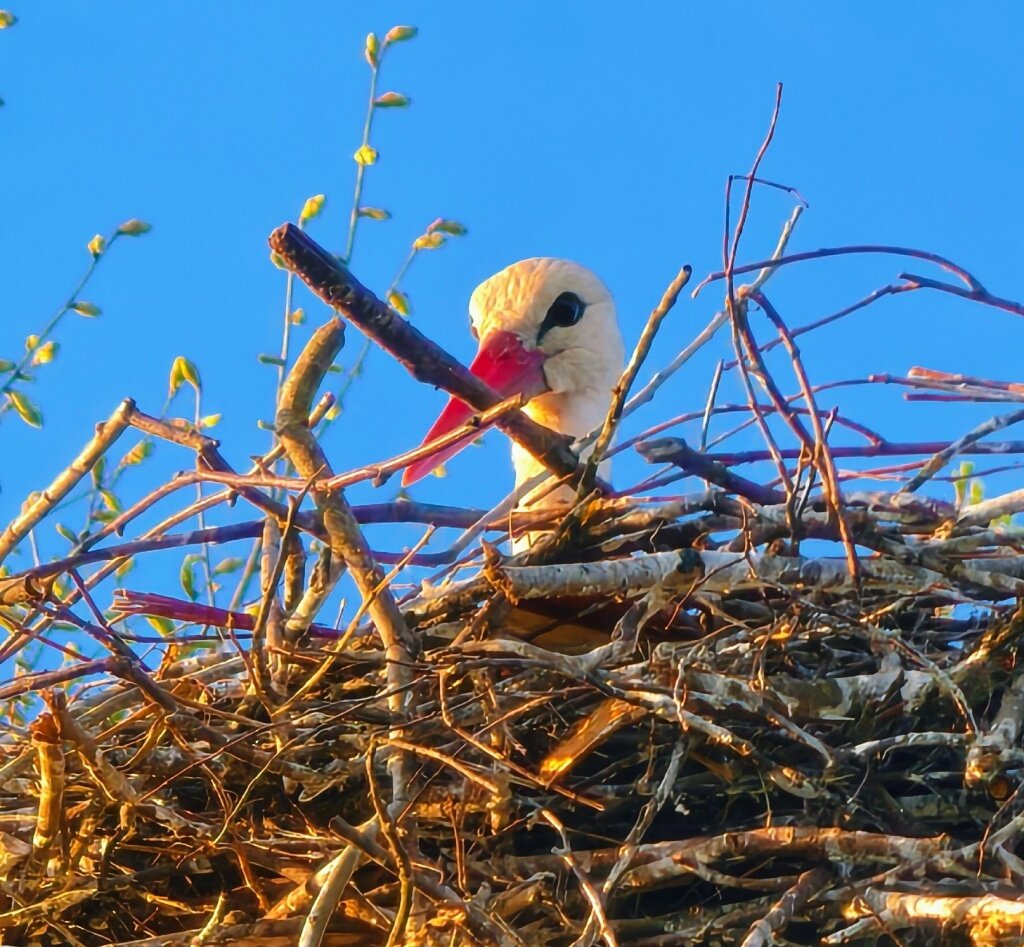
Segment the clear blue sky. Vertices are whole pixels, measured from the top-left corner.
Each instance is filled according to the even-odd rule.
[[[352,266],[361,279],[379,290],[386,286],[412,238],[438,214],[465,222],[470,235],[416,261],[406,281],[417,325],[468,360],[466,301],[477,282],[516,259],[542,254],[575,258],[598,272],[614,291],[629,344],[680,263],[689,261],[700,276],[720,263],[723,179],[748,168],[768,122],[776,80],[786,83],[782,119],[763,174],[798,187],[810,202],[793,249],[867,241],[929,248],[965,264],[998,295],[1024,297],[1021,230],[1024,202],[1020,4],[645,3],[627,17],[619,3],[454,3],[230,2],[177,4],[24,2],[17,27],[0,34],[0,140],[4,183],[0,191],[0,357],[20,353],[24,335],[39,329],[85,269],[89,237],[135,215],[153,223],[152,234],[114,246],[84,296],[104,308],[100,319],[69,318],[58,334],[64,351],[29,390],[45,412],[45,430],[30,430],[9,414],[1,425],[0,515],[10,518],[28,492],[46,484],[126,394],[159,413],[173,357],[187,354],[204,374],[204,413],[224,413],[216,433],[239,468],[269,440],[254,422],[271,416],[275,370],[256,361],[279,346],[285,276],[268,263],[266,235],[319,191],[329,200],[310,232],[334,251],[343,246],[366,94],[363,36],[403,22],[418,25],[420,36],[390,53],[380,87],[412,96],[412,108],[381,113],[374,138],[382,158],[368,176],[366,203],[389,209],[394,219],[363,226]],[[1024,324],[1014,316],[925,293],[884,303],[804,342],[814,380],[905,370],[913,364],[1019,380]],[[416,444],[444,398],[418,386],[379,352],[325,444],[338,470],[384,457]],[[900,260],[874,258],[807,265],[777,280],[774,299],[792,326],[823,315],[897,276]],[[903,403],[894,389],[852,392],[853,411],[894,437],[957,435],[988,415],[984,406],[941,412]],[[511,485],[504,442],[492,434],[484,447],[452,461],[448,477],[415,486],[418,499],[486,505]],[[641,423],[702,405],[714,360],[728,351],[725,337],[684,371]],[[782,194],[758,192],[742,258],[754,259],[768,252],[791,205]],[[711,315],[721,295],[711,292],[675,310],[650,364],[664,363]],[[129,497],[192,459],[163,448],[155,466],[128,486]],[[393,497],[393,484],[351,492],[355,502]],[[302,291],[297,298],[317,325],[327,312]],[[619,482],[638,478],[642,464],[632,460],[619,466]],[[44,530],[44,550],[64,545]],[[376,544],[387,548],[398,537],[377,534]],[[359,346],[351,332],[346,365]]]

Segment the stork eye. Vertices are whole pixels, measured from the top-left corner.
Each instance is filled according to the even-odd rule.
[[[583,316],[586,304],[573,292],[564,292],[557,297],[549,308],[538,333],[538,340],[544,336],[549,329],[556,327],[569,327],[577,324]]]

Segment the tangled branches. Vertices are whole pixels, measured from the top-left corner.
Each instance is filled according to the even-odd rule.
[[[959,455],[1019,455],[1024,443],[990,437],[1020,419],[1013,411],[940,442],[896,443],[823,402],[794,340],[882,297],[927,289],[1020,313],[956,264],[921,251],[871,245],[786,255],[798,207],[771,259],[741,266],[735,257],[761,155],[745,180],[744,208],[724,254],[725,307],[675,360],[626,401],[654,333],[690,273],[682,271],[649,324],[602,428],[592,434],[604,455],[619,419],[631,415],[721,327],[729,325],[746,404],[699,406],[611,449],[634,448],[658,470],[632,489],[612,492],[559,436],[531,421],[399,317],[299,229],[286,225],[270,238],[274,251],[334,309],[280,385],[274,447],[241,473],[195,425],[152,418],[126,400],[51,486],[33,498],[0,536],[0,559],[25,540],[119,439],[134,430],[193,452],[197,463],[81,539],[69,556],[0,580],[7,662],[33,641],[64,652],[64,664],[15,676],[0,687],[10,712],[0,747],[0,927],[4,942],[99,945],[457,944],[518,945],[808,944],[933,943],[938,932],[977,945],[1021,942],[1024,679],[1016,657],[1024,626],[1024,532],[1009,519],[1024,508],[1024,491],[947,499],[924,492]],[[493,422],[580,489],[573,508],[467,510],[409,502],[350,506],[343,489],[362,480],[377,483],[445,442],[358,470],[337,473],[315,434],[331,400],[314,401],[348,322],[400,359],[415,377],[459,395],[481,413],[448,441]],[[962,286],[910,274],[833,316],[791,330],[765,293],[769,278],[791,264],[851,253],[899,254],[944,267]],[[95,600],[117,568],[154,551],[256,541],[261,551],[259,595],[230,607],[121,588],[106,611]],[[1021,401],[1020,385],[917,369],[894,381],[921,397]],[[707,419],[738,414],[763,434],[758,449],[706,449]],[[423,543],[397,554],[371,549],[366,527],[383,521],[429,524]],[[200,481],[221,485],[134,538],[121,539],[153,505]],[[205,509],[241,500],[256,518],[175,532]],[[340,582],[351,580],[356,602],[341,628],[320,613]],[[786,396],[763,354],[784,345],[800,391]],[[540,534],[530,551],[507,557],[486,540]],[[677,424],[703,420],[700,445],[661,435]],[[399,587],[425,565],[443,571],[402,598]],[[444,528],[463,531],[442,553],[420,547]],[[68,629],[93,641],[88,657],[58,640]],[[777,338],[758,340],[753,313],[763,311]],[[655,491],[688,477],[695,490],[669,497]],[[130,621],[143,614],[163,630],[145,636]],[[893,491],[866,482],[884,475],[905,478]],[[892,457],[899,467],[843,468]]]

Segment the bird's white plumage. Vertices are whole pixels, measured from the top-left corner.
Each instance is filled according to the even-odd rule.
[[[612,390],[623,368],[624,350],[613,301],[607,288],[591,271],[574,262],[552,258],[530,258],[511,265],[480,284],[471,296],[470,313],[475,335],[484,340],[492,332],[504,331],[516,334],[527,349],[539,349],[545,357],[542,369],[549,391],[532,398],[524,409],[528,415],[549,428],[578,438],[600,426],[607,413]],[[552,327],[537,339],[550,305],[563,293],[574,293],[586,305],[581,319],[576,325]],[[545,468],[519,445],[512,445],[517,486],[542,472]],[[535,500],[534,505],[552,505],[572,501],[572,490],[563,487]],[[529,496],[523,505],[532,505]]]

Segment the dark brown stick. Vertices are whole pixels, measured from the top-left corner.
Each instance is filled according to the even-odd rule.
[[[320,298],[401,363],[417,381],[444,389],[478,411],[485,411],[502,403],[502,396],[470,373],[466,367],[396,313],[356,279],[350,272],[299,228],[289,223],[276,229],[269,238],[270,247]],[[573,477],[582,473],[567,438],[536,423],[521,412],[496,421],[498,427],[507,433],[559,477]]]

